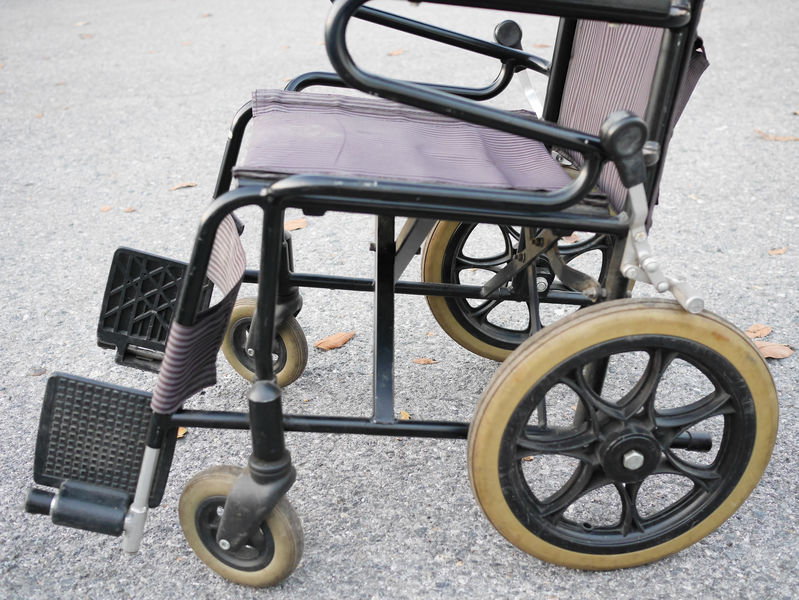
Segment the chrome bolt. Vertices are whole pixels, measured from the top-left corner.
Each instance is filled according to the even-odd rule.
[[[655,258],[650,257],[642,261],[642,265],[647,272],[652,273],[659,269],[659,264]]]
[[[629,450],[623,457],[623,466],[627,469],[633,471],[637,470],[643,466],[644,462],[644,456],[639,452],[635,450]]]
[[[542,277],[537,277],[536,280],[536,287],[538,292],[541,293],[545,292],[548,288],[548,282],[546,278]]]
[[[247,356],[252,358],[253,357],[255,356],[255,352],[254,349],[251,348],[247,348],[246,351]]]
[[[635,279],[638,274],[638,268],[632,265],[624,267],[623,272],[624,276],[629,279]]]
[[[219,540],[218,544],[221,549],[226,551],[230,549],[231,545],[229,541],[225,539],[220,539],[222,540]]]

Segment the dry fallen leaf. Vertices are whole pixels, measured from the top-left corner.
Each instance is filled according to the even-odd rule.
[[[413,358],[413,363],[423,365],[437,364],[435,363],[439,362],[430,358],[415,358],[414,360]]]
[[[82,33],[84,34],[79,34],[80,39],[91,39],[95,36],[93,34],[87,33]]]
[[[28,374],[30,376],[34,376],[34,377],[43,375],[47,372],[45,368],[41,366],[37,366],[29,369]]]
[[[570,244],[577,243],[580,239],[577,233],[573,233],[568,236],[562,237],[561,240],[562,242]]]
[[[458,560],[455,564],[457,566],[461,566],[463,565],[463,561],[462,560]]]
[[[793,114],[799,116],[799,110],[795,111],[794,110]]]
[[[783,136],[767,133],[759,129],[755,129],[755,133],[762,138],[767,141],[785,142],[794,141],[799,141],[799,137],[795,136]]]
[[[758,341],[753,341],[762,355],[766,358],[782,359],[791,356],[794,351],[789,346],[772,342]]]
[[[551,47],[551,44],[545,43],[533,43],[532,46],[534,48],[546,48]]]
[[[187,434],[188,430],[187,428],[183,427],[178,427],[177,434],[177,439],[181,439],[182,438]]]
[[[198,183],[192,182],[184,182],[176,185],[170,188],[169,187],[169,191],[175,191],[180,189],[196,187]]]
[[[307,227],[307,222],[305,218],[297,218],[285,221],[284,222],[284,229],[287,231],[293,231]]]
[[[400,413],[400,420],[409,420],[411,419],[411,415],[407,411],[401,410]]]
[[[110,211],[113,207],[109,205],[104,205],[106,206],[102,206],[100,209],[101,212],[106,213]]]
[[[436,335],[435,334],[435,332],[431,331],[428,331],[426,334],[428,337]]]
[[[522,460],[526,462],[529,462],[534,460],[534,457],[532,456],[527,456],[522,458]]]
[[[188,46],[192,45],[193,42],[189,40],[181,42],[181,46]]]
[[[90,24],[90,22],[86,21],[79,21],[74,24],[74,26],[79,27],[85,26]]]
[[[200,18],[207,18],[212,16],[212,13],[204,13],[200,15]]]
[[[766,325],[760,324],[753,324],[745,330],[746,335],[751,338],[759,338],[766,337],[772,331],[772,327]]]
[[[787,252],[787,247],[783,246],[785,247],[769,249],[768,254],[772,256],[785,254],[786,250]]]
[[[36,118],[39,119],[43,118],[43,113],[39,113],[33,116]]]
[[[123,209],[123,212],[127,213],[131,213],[136,212],[136,209],[131,207],[127,207]]]
[[[340,348],[354,337],[355,331],[349,332],[340,332],[329,336],[319,341],[314,344],[315,347],[325,351]]]
[[[397,49],[388,53],[388,56],[398,56],[403,54],[405,50],[401,49]]]
[[[1,70],[4,66],[4,64],[2,63],[0,63],[0,68]]]

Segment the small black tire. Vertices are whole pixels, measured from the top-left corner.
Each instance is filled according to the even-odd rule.
[[[278,385],[285,387],[297,380],[304,371],[308,358],[308,344],[301,326],[294,316],[290,316],[276,330],[274,369]],[[247,355],[245,348],[246,334],[251,324],[257,302],[255,298],[241,298],[235,303],[229,324],[222,343],[222,351],[229,364],[243,377],[251,383],[254,379],[255,359]]]
[[[303,533],[300,520],[289,501],[284,497],[268,515],[260,531],[258,541],[253,541],[235,552],[222,550],[216,542],[214,534],[214,521],[218,526],[219,512],[234,483],[244,469],[234,466],[220,465],[206,469],[191,479],[182,492],[179,504],[179,519],[185,537],[193,551],[204,563],[221,576],[234,583],[256,587],[266,587],[276,585],[290,575],[300,562],[303,549]]]

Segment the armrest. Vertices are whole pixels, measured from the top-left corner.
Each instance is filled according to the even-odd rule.
[[[596,19],[664,27],[676,27],[686,24],[690,19],[690,4],[685,0],[420,0],[426,2],[540,14],[574,18]]]
[[[549,145],[572,149],[586,156],[589,162],[600,160],[603,153],[602,145],[598,137],[581,132],[529,119],[498,109],[490,107],[425,86],[374,75],[359,68],[353,61],[346,44],[346,27],[349,20],[367,0],[339,0],[333,5],[326,24],[326,47],[331,64],[344,81],[356,89],[392,100],[477,124],[538,140]]]
[[[501,68],[499,73],[493,82],[486,86],[477,88],[473,88],[426,83],[415,83],[415,84],[469,99],[482,101],[495,97],[507,88],[514,74],[514,69],[510,64],[504,63]],[[336,73],[320,72],[309,72],[296,77],[283,88],[287,91],[301,91],[312,86],[321,86],[341,88],[347,88],[352,87]]]
[[[369,7],[360,7],[354,16],[363,20],[463,49],[495,58],[512,65],[531,69],[544,74],[548,74],[550,65],[549,61],[519,49],[483,40],[380,10]]]
[[[592,189],[598,177],[602,165],[609,157],[599,138],[590,134],[535,120],[531,120],[510,112],[491,107],[428,87],[375,75],[362,70],[354,62],[346,46],[346,26],[362,4],[369,0],[338,0],[333,6],[327,20],[325,38],[328,55],[332,65],[341,78],[353,87],[368,93],[479,125],[540,141],[547,145],[571,149],[583,155],[585,160],[578,176],[571,184],[556,192],[545,192],[535,198],[529,209],[533,211],[547,209],[559,210],[577,202]]]

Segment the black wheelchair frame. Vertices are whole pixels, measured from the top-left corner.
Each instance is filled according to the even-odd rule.
[[[169,433],[177,427],[251,430],[252,450],[247,469],[232,489],[215,536],[221,548],[237,548],[277,504],[294,482],[295,473],[284,439],[284,431],[337,433],[467,439],[469,422],[397,420],[394,408],[394,294],[490,299],[507,297],[510,292],[504,286],[489,292],[474,285],[406,281],[398,279],[430,230],[423,225],[437,219],[545,229],[564,235],[576,230],[610,235],[616,241],[603,292],[590,297],[578,291],[562,291],[541,299],[534,284],[529,286],[527,300],[531,316],[536,315],[539,301],[587,306],[598,300],[624,298],[630,281],[622,269],[622,251],[632,229],[641,226],[627,210],[612,215],[605,209],[580,203],[594,188],[603,164],[613,161],[627,189],[641,187],[650,199],[659,182],[677,94],[691,58],[702,0],[496,0],[431,0],[437,3],[547,14],[562,17],[551,63],[514,47],[519,41],[512,27],[497,33],[501,43],[491,43],[365,6],[366,0],[338,0],[332,7],[326,30],[326,47],[336,73],[309,73],[293,79],[286,88],[296,92],[315,85],[354,88],[374,95],[580,153],[585,161],[573,181],[561,190],[542,192],[464,187],[315,175],[295,175],[275,180],[240,177],[234,190],[232,173],[252,111],[250,103],[241,108],[233,120],[211,205],[203,214],[174,314],[174,322],[186,327],[193,326],[204,307],[206,277],[217,230],[226,217],[242,207],[257,206],[263,211],[260,268],[245,271],[244,283],[257,284],[257,304],[248,342],[255,355],[255,379],[248,397],[248,412],[183,409],[173,414],[152,414],[146,443],[149,453],[169,446]],[[272,343],[282,319],[299,310],[298,291],[302,286],[374,293],[373,415],[369,418],[284,414],[272,361]],[[662,28],[664,33],[645,120],[623,113],[609,116],[598,136],[556,126],[577,19],[601,19]],[[396,81],[367,72],[357,66],[348,52],[345,34],[351,18],[358,18],[500,60],[501,69],[495,81],[481,89]],[[293,272],[291,240],[283,230],[283,215],[289,207],[314,216],[330,211],[376,214],[375,271],[373,279]],[[496,96],[505,89],[516,71],[530,69],[549,76],[543,119],[534,121],[475,102]],[[686,432],[675,434],[670,447],[707,451],[709,440]],[[35,490],[28,499],[28,511],[48,514],[52,508],[52,494]],[[141,477],[132,510],[145,511],[149,487],[142,488]],[[690,312],[699,312],[702,304],[673,288],[673,293]],[[660,160],[646,161],[643,142],[655,142]],[[394,219],[405,216],[410,224],[397,238]],[[605,373],[599,368],[591,375],[593,387],[600,386]],[[130,533],[135,551],[144,523]],[[92,517],[84,514],[80,523],[90,522]]]

